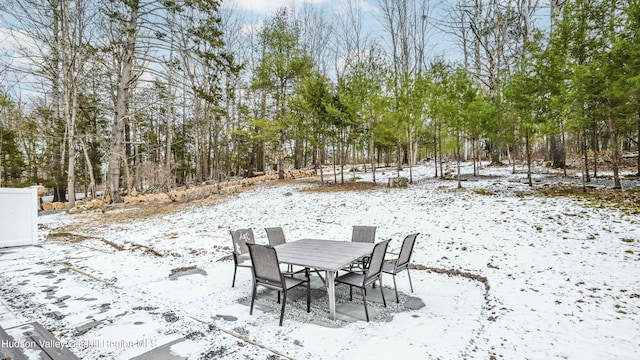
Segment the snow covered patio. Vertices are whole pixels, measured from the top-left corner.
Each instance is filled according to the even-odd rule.
[[[81,358],[146,359],[203,359],[274,358],[280,354],[299,359],[370,359],[374,358],[509,359],[636,359],[640,354],[640,291],[636,274],[640,273],[640,214],[566,197],[544,197],[529,193],[522,174],[510,175],[511,168],[483,168],[480,177],[463,182],[464,189],[456,189],[455,181],[433,180],[431,164],[413,168],[415,182],[406,189],[379,188],[363,191],[333,192],[315,191],[316,184],[300,181],[249,186],[238,194],[181,204],[120,206],[105,213],[53,213],[40,215],[40,247],[9,248],[0,251],[0,309],[0,324],[4,329],[36,320]],[[397,250],[406,234],[420,232],[414,251],[412,277],[415,292],[411,295],[406,274],[397,276],[402,304],[396,305],[392,287],[388,289],[387,310],[370,302],[371,322],[353,319],[363,308],[358,295],[349,303],[347,287],[338,286],[338,320],[329,320],[325,292],[319,279],[313,282],[312,314],[306,313],[303,299],[288,304],[282,328],[278,326],[279,309],[274,296],[260,296],[253,316],[248,315],[252,276],[248,269],[239,269],[235,288],[230,288],[233,271],[228,230],[252,226],[258,243],[267,243],[264,227],[283,226],[289,240],[311,236],[349,240],[351,225],[377,225],[377,240],[391,238],[390,249]],[[397,173],[377,174],[380,183]],[[358,173],[359,181],[367,181],[371,173]],[[385,286],[392,286],[391,276],[382,275]]]

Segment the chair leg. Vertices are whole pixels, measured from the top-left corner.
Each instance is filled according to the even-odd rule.
[[[278,291],[277,296],[277,303],[280,304],[280,291]]]
[[[365,311],[366,321],[369,322],[369,318],[367,306],[365,290],[364,288],[365,287],[361,288],[362,292],[363,300]]]
[[[397,288],[396,282],[395,275],[393,275],[393,279],[395,292],[396,298],[397,303],[399,303],[399,298]]]
[[[381,294],[383,300],[383,304],[385,308],[387,307],[386,302],[385,296],[384,295],[381,277],[379,279],[380,284],[380,288]]]
[[[353,301],[352,294],[353,285],[352,287],[350,284],[350,301]]]
[[[232,288],[234,287],[235,283],[237,268],[237,266],[234,266],[234,271],[232,283]]]
[[[410,285],[411,291],[413,294],[413,290],[412,283],[410,275],[409,269],[407,266],[407,272]]]
[[[282,304],[280,318],[279,326],[282,326],[284,313],[285,309],[287,293],[285,289],[283,296],[283,299]]]
[[[254,285],[252,293],[251,303],[250,308],[250,315],[252,315],[252,311],[254,306],[254,302],[256,295],[256,286]]]
[[[307,283],[307,312],[310,313],[310,281],[308,278]]]

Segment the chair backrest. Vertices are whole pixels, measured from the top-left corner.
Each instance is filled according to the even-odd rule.
[[[283,280],[278,261],[276,250],[272,247],[267,245],[253,244],[247,244],[251,260],[253,265],[252,269],[255,281],[260,284],[283,288]]]
[[[412,253],[415,243],[417,237],[420,233],[415,233],[406,236],[403,242],[398,259],[396,263],[396,268],[401,268],[406,266],[410,261]]]
[[[373,243],[375,242],[375,238],[376,226],[361,226],[355,225],[357,226],[353,226],[352,237],[352,242],[360,242]]]
[[[274,246],[286,243],[286,239],[282,228],[280,227],[273,227],[269,228],[265,228],[265,229],[270,246]]]
[[[246,229],[230,230],[231,237],[232,237],[234,253],[239,254],[245,254],[249,251],[247,245],[248,244],[255,244],[254,236],[253,232],[251,228]]]
[[[380,242],[375,245],[367,268],[365,274],[365,285],[374,280],[379,276],[382,270],[385,255],[388,244],[390,240],[387,240]]]

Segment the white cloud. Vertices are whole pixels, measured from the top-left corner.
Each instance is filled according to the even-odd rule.
[[[4,27],[0,27],[0,53],[5,54],[11,53],[15,53],[19,49],[23,49],[29,52],[36,51],[38,50],[38,46],[35,40],[27,34],[16,30],[12,30]]]
[[[326,3],[330,3],[330,0],[230,0],[228,3],[228,7],[233,7],[239,10],[252,12],[260,15],[265,14],[269,14],[282,7],[298,7],[304,4],[320,5]]]
[[[2,85],[7,90],[14,93],[18,97],[23,99],[36,98],[39,93],[38,87],[39,79],[35,74],[38,68],[37,63],[42,55],[42,47],[30,36],[26,33],[4,27],[0,25],[0,69]]]
[[[338,9],[338,13],[344,13],[351,7],[356,9],[364,13],[367,12],[378,12],[378,7],[371,4],[371,1],[368,2],[363,0],[340,0],[336,3],[334,8]]]
[[[264,21],[262,20],[258,20],[257,22],[252,24],[250,23],[246,23],[242,25],[241,29],[241,33],[245,35],[258,34],[260,33],[264,26]]]

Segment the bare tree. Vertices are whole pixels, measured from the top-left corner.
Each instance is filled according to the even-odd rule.
[[[12,1],[8,7],[21,26],[21,30],[42,46],[25,46],[20,49],[26,57],[30,59],[41,71],[31,73],[31,76],[43,78],[50,88],[43,91],[51,97],[50,109],[54,123],[63,125],[62,141],[56,141],[53,147],[54,199],[58,201],[65,201],[68,194],[69,208],[75,207],[75,183],[76,137],[78,94],[82,87],[85,76],[84,65],[89,55],[88,45],[91,36],[90,25],[96,13],[90,1],[80,0],[73,1],[69,0],[27,0],[23,1]],[[64,174],[64,163],[67,169]],[[66,186],[62,185],[66,180]]]
[[[398,177],[405,157],[410,167],[410,181],[412,181],[412,172],[411,165],[416,161],[413,157],[413,141],[412,137],[414,126],[422,120],[422,109],[415,106],[417,92],[415,92],[415,79],[421,76],[425,68],[425,58],[429,27],[431,7],[431,0],[380,0],[381,16],[381,24],[389,38],[389,51],[392,57],[393,75],[392,86],[397,114],[398,129],[406,130],[397,132],[397,161]],[[406,139],[406,149],[402,147],[403,139]]]

